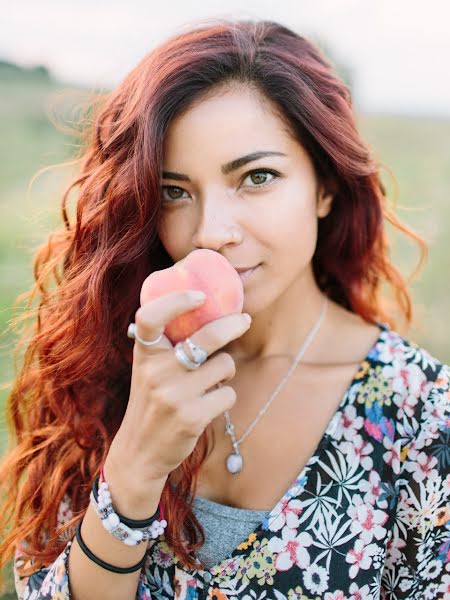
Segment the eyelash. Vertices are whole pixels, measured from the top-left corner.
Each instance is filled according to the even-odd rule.
[[[255,174],[268,173],[274,177],[271,181],[264,183],[260,185],[250,186],[249,190],[250,189],[259,189],[265,187],[280,177],[280,173],[273,169],[259,168],[261,169],[255,169],[248,172],[244,175],[244,180],[249,176]],[[162,196],[165,189],[174,189],[186,191],[181,187],[177,186],[167,186],[161,186],[161,194]],[[185,198],[176,198],[169,201],[165,201],[165,204],[172,204]],[[165,200],[163,197],[163,201]]]

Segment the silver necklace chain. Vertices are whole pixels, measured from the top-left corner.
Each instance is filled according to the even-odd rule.
[[[243,466],[243,460],[239,450],[239,446],[253,430],[256,425],[268,409],[275,398],[292,373],[317,332],[323,320],[328,302],[328,298],[325,296],[320,315],[316,323],[308,335],[294,359],[287,373],[272,394],[269,400],[259,412],[257,416],[238,441],[234,433],[234,425],[232,424],[228,409],[224,413],[226,423],[225,432],[230,436],[234,450],[227,459],[227,469],[234,474],[240,472]]]

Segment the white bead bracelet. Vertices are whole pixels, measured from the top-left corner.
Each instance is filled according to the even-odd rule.
[[[90,498],[91,502],[105,529],[107,531],[117,539],[129,546],[137,545],[150,539],[155,539],[164,532],[168,522],[164,519],[153,521],[149,527],[139,528],[132,528],[121,522],[119,517],[114,510],[112,503],[108,485],[106,481],[102,481],[98,488],[98,503],[91,489]]]

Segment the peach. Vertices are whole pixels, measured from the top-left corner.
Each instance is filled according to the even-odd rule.
[[[166,325],[164,333],[174,345],[178,342],[184,340],[204,325],[227,314],[242,312],[244,297],[243,284],[238,274],[229,261],[220,254],[212,250],[204,249],[199,249],[193,251],[171,267],[151,273],[143,282],[140,295],[141,305],[160,296],[174,291],[189,290],[202,290],[206,295],[206,299],[202,305],[175,318]]]

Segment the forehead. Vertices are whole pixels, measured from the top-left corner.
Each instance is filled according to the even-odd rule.
[[[170,124],[166,133],[164,148],[165,157],[190,154],[194,152],[211,151],[219,149],[231,157],[256,150],[270,149],[288,152],[294,150],[294,146],[299,146],[289,130],[286,123],[275,106],[255,89],[243,85],[224,88],[211,92],[196,102],[181,115],[177,116]]]

